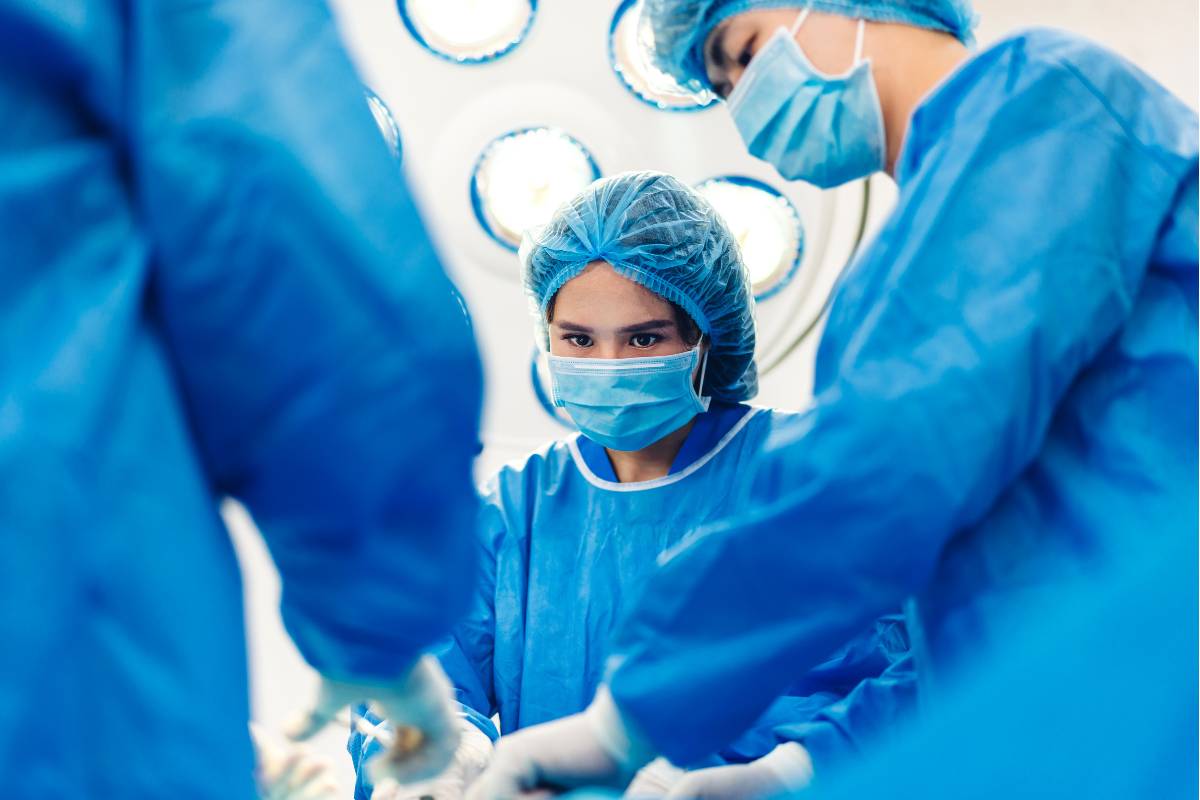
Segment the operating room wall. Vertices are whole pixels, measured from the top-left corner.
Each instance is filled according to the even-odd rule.
[[[565,127],[585,141],[606,174],[628,169],[664,169],[692,182],[734,171],[782,184],[769,168],[745,157],[729,118],[720,107],[692,114],[667,114],[630,97],[609,69],[605,39],[618,0],[541,0],[529,38],[508,57],[486,66],[458,66],[439,61],[416,45],[403,28],[392,0],[336,0],[332,5],[364,81],[390,106],[403,132],[406,169],[421,196],[426,219],[472,314],[485,364],[488,392],[483,431],[485,447],[479,470],[481,474],[565,431],[537,406],[529,374],[533,331],[518,281],[516,256],[481,234],[466,197],[470,170],[479,149],[494,135],[529,123]],[[1019,28],[1040,24],[1063,27],[1097,39],[1135,61],[1195,108],[1198,100],[1196,0],[1053,0],[976,0],[982,20],[978,38],[983,45]],[[247,514],[231,502],[225,511],[244,568],[254,717],[273,730],[312,696],[316,683],[283,631],[278,614],[279,580]],[[790,290],[759,307],[764,362],[778,362],[791,339],[815,315],[851,250],[862,207],[863,188],[857,184],[826,195],[808,187],[786,187],[805,219],[811,244]],[[764,378],[759,402],[799,409],[809,400],[816,339],[813,335]],[[329,731],[316,744],[333,759],[348,793],[352,780],[342,731]],[[896,192],[887,178],[875,178],[872,184],[868,237],[884,216]]]

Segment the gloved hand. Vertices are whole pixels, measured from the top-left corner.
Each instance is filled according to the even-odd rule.
[[[638,770],[653,758],[653,751],[645,740],[636,735],[622,718],[605,687],[601,687],[589,708],[582,713],[525,729],[500,739],[491,764],[467,792],[466,800],[513,800],[530,797],[534,790],[564,790],[584,786],[623,788]],[[531,796],[549,796],[543,791]]]
[[[257,755],[256,779],[261,800],[337,800],[341,795],[332,777],[332,767],[328,762],[321,759],[304,747],[293,744],[273,741],[270,736],[257,725],[251,724],[250,728]]]
[[[460,717],[461,742],[450,766],[435,779],[415,784],[403,785],[389,779],[375,786],[371,796],[373,800],[420,800],[425,797],[434,800],[462,800],[465,791],[486,768],[491,758],[493,749],[491,739],[471,723]]]
[[[785,793],[798,791],[808,785],[812,777],[812,765],[808,752],[799,743],[789,742],[778,746],[767,755],[751,763],[708,768],[689,772],[674,785],[665,797],[669,800],[760,800]]]
[[[668,760],[660,757],[650,762],[637,773],[622,796],[628,800],[659,800],[665,797],[671,788],[686,775],[686,771],[671,764]]]
[[[399,783],[409,783],[435,778],[450,764],[458,747],[460,735],[457,708],[450,683],[436,659],[427,655],[418,661],[406,676],[391,685],[338,681],[323,678],[316,702],[291,728],[290,737],[300,741],[310,738],[335,719],[339,712],[347,706],[366,701],[373,702],[394,727],[394,740],[385,752],[369,761],[366,766],[373,784],[378,785],[389,779]]]

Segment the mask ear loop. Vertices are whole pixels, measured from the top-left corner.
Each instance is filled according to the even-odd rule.
[[[865,36],[865,18],[860,18],[858,22],[854,55],[854,65],[856,66],[862,62]],[[808,17],[812,10],[812,0],[809,0],[809,4],[803,9],[797,17],[790,30],[790,34],[793,40]]]
[[[790,30],[790,35],[794,38],[808,17],[812,10],[812,0],[809,0],[808,5],[799,13]]]
[[[711,347],[703,352],[701,368],[696,395],[702,406],[707,410],[711,402],[711,396],[706,396],[702,394],[705,387],[705,379],[708,361],[711,350]]]

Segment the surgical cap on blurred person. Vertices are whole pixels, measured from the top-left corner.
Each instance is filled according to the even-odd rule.
[[[735,238],[713,207],[696,192],[672,176],[653,172],[630,172],[599,180],[556,211],[547,226],[525,238],[521,251],[523,281],[536,313],[543,346],[549,348],[547,310],[558,290],[593,262],[606,261],[614,270],[682,308],[710,340],[709,359],[703,394],[733,402],[749,399],[757,393],[754,310],[751,285]]]
[[[693,92],[712,88],[706,73],[703,49],[709,34],[723,21],[744,12],[763,9],[811,6],[814,11],[885,23],[900,23],[950,33],[968,46],[974,42],[973,31],[977,18],[970,0],[812,0],[809,4],[803,0],[645,0],[641,39],[649,50],[650,61]]]

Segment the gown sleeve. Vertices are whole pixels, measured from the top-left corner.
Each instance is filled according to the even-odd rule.
[[[437,657],[453,686],[463,719],[477,728],[494,742],[500,737],[491,718],[499,711],[494,689],[493,669],[495,633],[494,599],[496,548],[506,532],[500,497],[494,481],[485,491],[479,510],[478,536],[480,572],[470,608],[449,636],[437,643],[430,652]],[[374,787],[364,764],[383,749],[378,741],[357,729],[352,729],[346,746],[356,773],[355,800],[370,800]],[[362,705],[355,709],[355,714],[373,725],[383,725],[386,730],[391,725]]]
[[[468,719],[494,741],[499,735],[490,719],[499,711],[494,678],[494,652],[496,632],[495,607],[495,589],[497,549],[505,534],[505,517],[500,505],[501,500],[493,482],[482,504],[478,529],[481,569],[468,613],[456,625],[451,636],[433,650],[454,686],[457,698]]]
[[[806,747],[818,774],[884,738],[916,710],[917,681],[905,626],[901,615],[888,615],[877,620],[869,630],[840,649],[834,656],[812,670],[772,704],[753,726],[720,754],[725,762],[747,762],[768,754],[779,744],[791,741]]]
[[[846,761],[850,757],[861,754],[867,746],[883,741],[914,712],[917,706],[917,679],[912,654],[906,654],[898,659],[879,675],[862,681],[845,696],[830,703],[810,721],[799,725],[781,725],[775,731],[780,741],[794,741],[804,746],[811,756],[815,773],[819,774]]]
[[[1159,234],[1185,178],[1196,171],[1193,114],[1191,159],[1174,159],[1144,143],[1093,87],[1066,67],[1023,72],[1014,67],[979,76],[982,91],[938,111],[955,117],[926,127],[944,132],[935,142],[909,143],[925,153],[918,169],[903,184],[897,208],[876,239],[852,265],[833,306],[818,355],[814,404],[789,427],[775,432],[757,467],[755,497],[745,514],[693,532],[668,556],[618,636],[607,672],[612,696],[628,721],[674,762],[684,764],[713,751],[742,731],[786,688],[790,678],[926,583],[950,537],[981,519],[1007,485],[1033,461],[1063,394],[1127,320]]]
[[[139,209],[151,234],[155,266],[146,313],[157,319],[197,443],[196,454],[216,495],[232,495],[247,505],[282,576],[282,620],[306,661],[331,678],[388,681],[405,671],[419,652],[444,635],[467,604],[473,575],[471,463],[478,448],[481,377],[471,329],[421,222],[413,195],[375,125],[328,10],[322,3],[138,0],[128,3],[131,73],[128,149]]]

